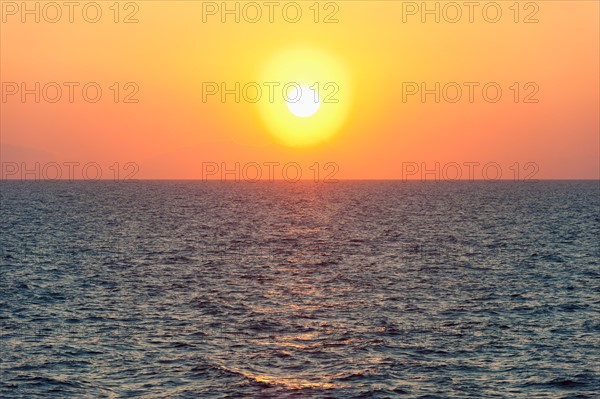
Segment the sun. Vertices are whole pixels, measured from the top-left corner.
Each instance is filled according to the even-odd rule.
[[[292,147],[304,147],[315,146],[328,141],[342,128],[349,113],[351,98],[351,91],[347,71],[342,62],[334,54],[314,47],[293,47],[278,52],[265,62],[260,80],[269,92],[257,104],[259,115],[265,127],[280,144]]]
[[[315,114],[319,109],[321,104],[320,103],[319,95],[317,91],[307,86],[295,86],[288,93],[287,99],[286,99],[288,108],[291,113],[301,118],[306,118]]]

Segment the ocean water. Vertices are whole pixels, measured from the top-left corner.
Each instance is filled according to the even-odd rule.
[[[5,182],[0,182],[0,398],[587,398],[600,397],[600,184],[596,181],[425,183],[421,182],[239,183],[176,181],[106,182]]]

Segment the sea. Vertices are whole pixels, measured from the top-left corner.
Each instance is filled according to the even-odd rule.
[[[596,181],[465,181],[461,182],[341,181],[334,183],[295,182],[109,181],[1,181],[0,188],[0,398],[585,398],[600,398],[600,183]]]

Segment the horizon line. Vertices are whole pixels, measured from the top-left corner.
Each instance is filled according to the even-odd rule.
[[[312,179],[301,179],[292,181],[284,179],[263,179],[254,181],[242,179],[238,180],[232,179],[224,179],[174,178],[148,178],[126,179],[26,179],[22,178],[6,179],[0,179],[0,182],[65,182],[69,181],[76,182],[117,182],[121,183],[130,182],[159,181],[180,181],[201,182],[206,183],[210,182],[233,183],[247,183],[251,184],[260,183],[274,183],[278,182],[287,183],[299,183],[332,184],[343,182],[354,182],[358,181],[373,182],[379,181],[394,182],[450,183],[457,182],[503,182],[526,183],[533,183],[543,181],[596,181],[600,182],[600,177],[596,178],[550,178],[528,179],[519,180],[513,179],[458,179],[454,180],[442,179],[421,179],[367,178],[341,179],[336,179],[329,181],[315,181]]]

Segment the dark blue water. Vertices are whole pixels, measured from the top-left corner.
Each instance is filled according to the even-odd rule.
[[[586,398],[599,397],[600,387],[600,187],[598,182],[467,182],[459,183],[343,182],[335,184],[294,183],[110,182],[1,182],[0,398],[253,398]]]

